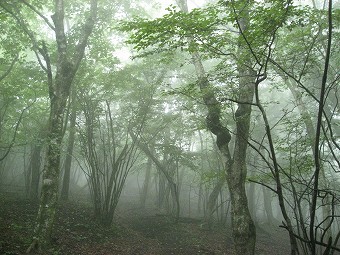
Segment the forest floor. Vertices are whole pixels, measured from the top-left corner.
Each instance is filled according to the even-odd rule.
[[[133,209],[119,210],[119,216],[115,219],[113,227],[103,227],[94,220],[91,208],[83,204],[74,202],[63,204],[58,210],[52,246],[50,250],[44,253],[48,255],[126,255],[188,255],[195,254],[236,255],[232,250],[232,239],[227,227],[216,227],[211,230],[203,228],[200,219],[182,218],[176,225],[172,219],[164,215],[145,214],[139,209]],[[15,255],[24,254],[31,241],[34,223],[38,206],[26,199],[9,194],[0,193],[0,255]],[[278,228],[271,229],[263,225],[257,232],[256,255],[285,255],[290,254],[286,231]]]

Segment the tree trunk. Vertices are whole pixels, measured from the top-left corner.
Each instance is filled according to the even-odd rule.
[[[216,210],[217,203],[217,199],[221,191],[221,190],[225,183],[225,176],[222,176],[217,182],[209,196],[207,203],[207,210],[206,220],[210,229],[211,225],[212,227],[213,219],[213,215]]]
[[[251,216],[255,223],[256,224],[257,224],[256,211],[257,204],[256,191],[255,183],[253,182],[249,182],[247,186],[248,186],[248,190],[247,195],[249,203],[248,204],[249,209],[250,213]]]
[[[58,185],[60,161],[60,151],[62,136],[63,118],[63,114],[65,107],[66,99],[60,98],[54,98],[51,102],[50,118],[48,131],[49,133],[48,140],[47,157],[44,169],[40,203],[36,225],[34,233],[34,241],[31,247],[34,248],[37,244],[39,248],[44,248],[49,244],[55,217],[58,193]]]
[[[33,151],[31,155],[31,160],[29,166],[30,179],[29,184],[29,196],[32,201],[38,201],[40,178],[41,172],[40,174],[41,158],[42,144],[36,144],[33,149]]]
[[[205,206],[204,204],[203,189],[203,182],[202,177],[199,184],[198,200],[197,208],[198,212],[198,214],[201,214],[202,210],[202,205]],[[204,209],[203,211],[205,211]],[[205,217],[205,214],[204,215]]]
[[[71,169],[72,157],[75,139],[75,127],[77,114],[76,110],[75,101],[75,96],[72,96],[72,107],[70,119],[69,129],[69,133],[67,149],[65,161],[64,172],[62,188],[61,193],[61,200],[67,201],[69,196],[69,192],[70,178]],[[73,94],[75,95],[74,91]]]
[[[244,38],[240,35],[239,40],[238,53],[238,57],[244,60],[247,64],[239,63],[237,67],[239,76],[238,101],[243,103],[238,103],[238,107],[235,113],[236,129],[235,143],[234,148],[232,166],[226,171],[228,172],[227,179],[231,197],[231,212],[235,246],[237,254],[254,254],[255,250],[256,232],[254,223],[249,212],[247,198],[245,188],[245,183],[247,175],[246,159],[249,133],[250,126],[251,104],[253,100],[255,92],[255,73],[249,66],[252,60],[249,56],[249,51],[245,45]],[[238,21],[240,33],[244,33],[247,29],[249,21],[248,18],[248,8],[249,2],[245,1],[241,1],[244,6],[241,8],[243,13]]]
[[[166,179],[164,175],[163,175],[159,169],[157,169],[158,171],[158,186],[157,201],[157,205],[159,209],[163,208],[165,199],[166,197]]]
[[[247,174],[246,163],[246,143],[247,139],[237,131],[237,133],[232,166],[227,169],[227,180],[230,193],[231,203],[231,216],[232,228],[235,250],[236,254],[242,254],[253,255],[255,251],[256,233],[255,225],[251,217],[248,207],[248,202],[245,187],[245,182]],[[238,123],[238,128],[243,128],[241,122]]]
[[[271,193],[269,192],[267,188],[263,187],[262,188],[264,203],[264,207],[267,218],[268,225],[272,225],[273,224],[275,219],[274,218],[273,214],[272,201]]]
[[[180,206],[179,199],[178,188],[176,184],[173,179],[173,176],[169,174],[167,167],[158,160],[150,150],[149,147],[141,142],[139,142],[138,145],[139,147],[145,154],[148,157],[155,163],[157,170],[163,174],[166,179],[168,183],[173,200],[174,213],[174,217],[178,220],[180,212]],[[134,141],[137,139],[136,135],[130,132],[130,135]],[[162,177],[160,174],[159,178],[161,179]],[[161,187],[158,188],[161,189]]]
[[[83,57],[85,48],[90,35],[94,26],[97,12],[97,0],[91,0],[90,14],[85,23],[74,53],[69,52],[67,40],[64,29],[64,5],[63,0],[55,0],[54,10],[55,12],[52,16],[57,46],[57,54],[56,73],[53,81],[52,69],[48,51],[43,42],[43,48],[39,50],[43,56],[46,63],[46,69],[49,87],[50,107],[49,119],[47,133],[47,139],[48,145],[46,155],[46,159],[43,173],[42,188],[39,209],[34,234],[33,241],[27,251],[27,253],[36,250],[45,249],[49,246],[55,217],[58,195],[58,189],[60,170],[60,163],[61,145],[63,134],[64,114],[67,100],[69,96],[71,85]]]
[[[255,251],[256,232],[254,223],[252,219],[248,207],[248,203],[245,188],[245,182],[247,174],[246,163],[246,154],[250,123],[251,105],[254,95],[254,84],[255,78],[253,72],[246,67],[242,66],[238,66],[239,78],[239,101],[238,108],[235,114],[236,126],[236,131],[234,152],[232,157],[228,146],[231,139],[231,135],[228,129],[223,125],[221,115],[221,104],[217,99],[213,88],[209,82],[203,65],[200,56],[197,52],[193,52],[192,55],[193,64],[198,78],[198,84],[201,91],[203,100],[208,110],[206,121],[207,128],[216,136],[216,143],[225,160],[225,170],[227,174],[227,180],[231,201],[231,216],[234,244],[236,254],[249,255],[253,255]],[[188,12],[187,3],[185,0],[177,0],[178,4],[183,12]],[[246,49],[239,49],[239,58],[244,58],[249,60]],[[246,29],[247,19],[243,18],[239,20],[243,31]],[[188,38],[189,42],[194,39]]]
[[[151,179],[152,159],[148,158],[146,166],[146,170],[145,177],[143,184],[141,195],[140,201],[141,199],[141,204],[142,208],[145,208],[146,201],[149,189],[149,187]]]
[[[305,104],[302,99],[302,94],[298,90],[294,83],[286,79],[286,83],[294,98],[295,102],[297,105],[301,116],[305,125],[311,148],[314,157],[316,157],[315,144],[315,133],[316,133],[312,119],[310,114]],[[328,241],[328,240],[332,235],[332,231],[330,227],[332,219],[331,214],[332,216],[331,201],[330,194],[326,194],[325,199],[324,197],[322,207],[323,221],[323,229],[326,230],[324,237],[324,240]],[[321,189],[328,190],[328,185],[322,161],[320,163],[320,185]]]

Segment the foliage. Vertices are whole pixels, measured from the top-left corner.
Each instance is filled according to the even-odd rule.
[[[142,8],[151,8],[156,13],[159,7],[156,3],[120,0],[115,2],[103,1],[99,8],[98,19],[73,84],[73,91],[76,95],[77,121],[77,144],[73,157],[82,167],[87,163],[89,175],[92,168],[99,176],[102,172],[111,173],[115,166],[112,154],[119,155],[132,140],[128,133],[133,131],[147,144],[153,147],[155,156],[167,166],[167,171],[184,170],[186,181],[198,188],[200,183],[211,189],[216,181],[226,176],[221,167],[224,161],[212,146],[213,140],[204,133],[206,110],[202,97],[207,91],[200,90],[194,70],[188,63],[192,62],[191,54],[200,54],[211,87],[208,91],[213,93],[220,104],[222,122],[233,134],[235,129],[235,112],[238,105],[240,79],[239,67],[248,67],[254,71],[257,77],[267,77],[259,87],[260,97],[268,118],[285,194],[287,201],[297,195],[299,200],[307,201],[311,193],[310,180],[313,176],[313,151],[310,146],[312,140],[306,131],[305,118],[300,114],[299,106],[304,105],[312,123],[316,123],[319,90],[324,69],[324,58],[328,34],[327,11],[306,6],[299,6],[291,1],[268,0],[262,1],[216,1],[186,13],[171,5],[164,16],[156,18]],[[58,54],[56,45],[48,23],[54,24],[50,16],[53,11],[53,3],[37,0],[19,1],[0,1],[0,90],[0,150],[8,148],[20,115],[26,109],[18,129],[15,146],[23,151],[36,140],[39,132],[47,124],[49,100],[46,72],[46,62],[37,62],[36,55],[42,60],[47,51],[52,73],[57,69]],[[336,143],[339,135],[339,75],[338,71],[340,39],[339,35],[340,11],[334,7],[332,14],[334,24],[332,42],[330,67],[328,75],[321,152],[326,177],[335,175],[332,170],[338,164]],[[261,114],[253,103],[251,145],[258,153],[254,165],[248,157],[248,166],[252,171],[251,180],[273,187],[277,181],[272,162],[273,156],[269,149]],[[75,53],[84,23],[89,14],[89,5],[79,0],[65,2],[65,19],[68,48],[67,56],[71,57]],[[119,61],[120,50],[129,51],[132,44],[135,56],[127,63]],[[300,93],[299,101],[290,95],[290,85]],[[297,215],[297,203],[290,203],[290,213]],[[330,185],[324,189],[338,197],[338,192]],[[88,156],[90,149],[97,156],[96,160]],[[140,154],[139,161],[143,164],[147,159]],[[294,227],[302,226],[298,216]],[[144,167],[136,167],[134,171],[144,171]],[[301,217],[308,223],[307,213]],[[295,193],[294,188],[305,192]],[[46,21],[37,13],[45,15]],[[320,208],[325,205],[320,200]],[[63,117],[67,120],[67,111]],[[108,114],[111,110],[111,121]]]
[[[122,22],[121,30],[130,33],[130,37],[127,42],[134,45],[134,49],[138,51],[143,51],[141,56],[156,53],[178,49],[191,53],[196,51],[206,57],[211,58],[230,56],[234,56],[238,42],[238,34],[237,30],[240,25],[242,9],[245,7],[243,1],[226,3],[222,0],[217,3],[208,5],[207,7],[194,9],[188,13],[184,13],[171,6],[167,9],[168,13],[161,18],[150,20],[144,18],[136,17],[134,21],[126,22]],[[300,24],[292,21],[297,20],[301,20],[306,16],[306,11],[294,6],[289,2],[275,1],[266,1],[264,2],[255,2],[250,6],[246,7],[251,10],[248,18],[250,21],[246,31],[243,31],[246,41],[242,43],[250,47],[258,57],[265,57],[265,51],[267,51],[272,37],[278,28],[285,26],[293,27]]]

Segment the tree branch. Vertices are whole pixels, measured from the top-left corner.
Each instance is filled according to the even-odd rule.
[[[23,117],[25,111],[31,107],[35,102],[37,100],[34,100],[31,104],[24,108],[21,112],[18,120],[14,129],[14,133],[11,141],[4,155],[0,157],[0,162],[5,159],[11,150],[13,146],[18,132],[19,126]]]
[[[311,209],[310,230],[310,239],[312,246],[312,254],[315,254],[315,248],[316,234],[314,228],[315,221],[316,215],[316,210],[318,193],[319,181],[319,177],[321,169],[320,158],[320,153],[319,155],[320,149],[319,147],[320,143],[320,139],[322,124],[322,118],[324,110],[325,100],[325,93],[328,73],[330,58],[331,49],[332,33],[332,0],[329,0],[328,13],[328,40],[326,54],[324,69],[321,86],[320,96],[316,130],[314,151],[315,149],[314,161],[315,165],[314,180],[312,200]]]
[[[89,37],[94,27],[95,22],[97,17],[98,1],[99,0],[91,0],[90,15],[87,19],[83,27],[83,32],[76,47],[76,53],[73,60],[76,70],[77,70],[83,57],[86,45]]]
[[[53,30],[55,30],[55,28],[44,15],[40,12],[32,5],[25,0],[19,0],[32,10],[40,17],[44,20],[47,25]]]
[[[46,61],[45,57],[46,59],[45,53],[41,47],[39,47],[39,45],[36,39],[34,32],[30,30],[28,25],[17,10],[15,12],[11,9],[6,6],[5,5],[4,3],[0,2],[0,6],[14,18],[18,23],[23,30],[26,35],[28,36],[31,41],[33,48],[33,50],[42,69],[46,72],[48,72],[47,68],[45,66],[42,61],[40,55],[39,57],[39,53],[44,59]]]
[[[19,54],[17,53],[15,57],[12,61],[10,66],[0,77],[0,81],[1,81],[8,76],[12,69],[13,69],[14,65],[18,59],[19,58]]]

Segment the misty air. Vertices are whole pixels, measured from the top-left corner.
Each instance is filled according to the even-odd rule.
[[[155,0],[56,0],[52,1],[30,0],[0,0],[0,255],[40,254],[50,255],[340,255],[340,74],[340,0],[173,0],[169,1]]]

